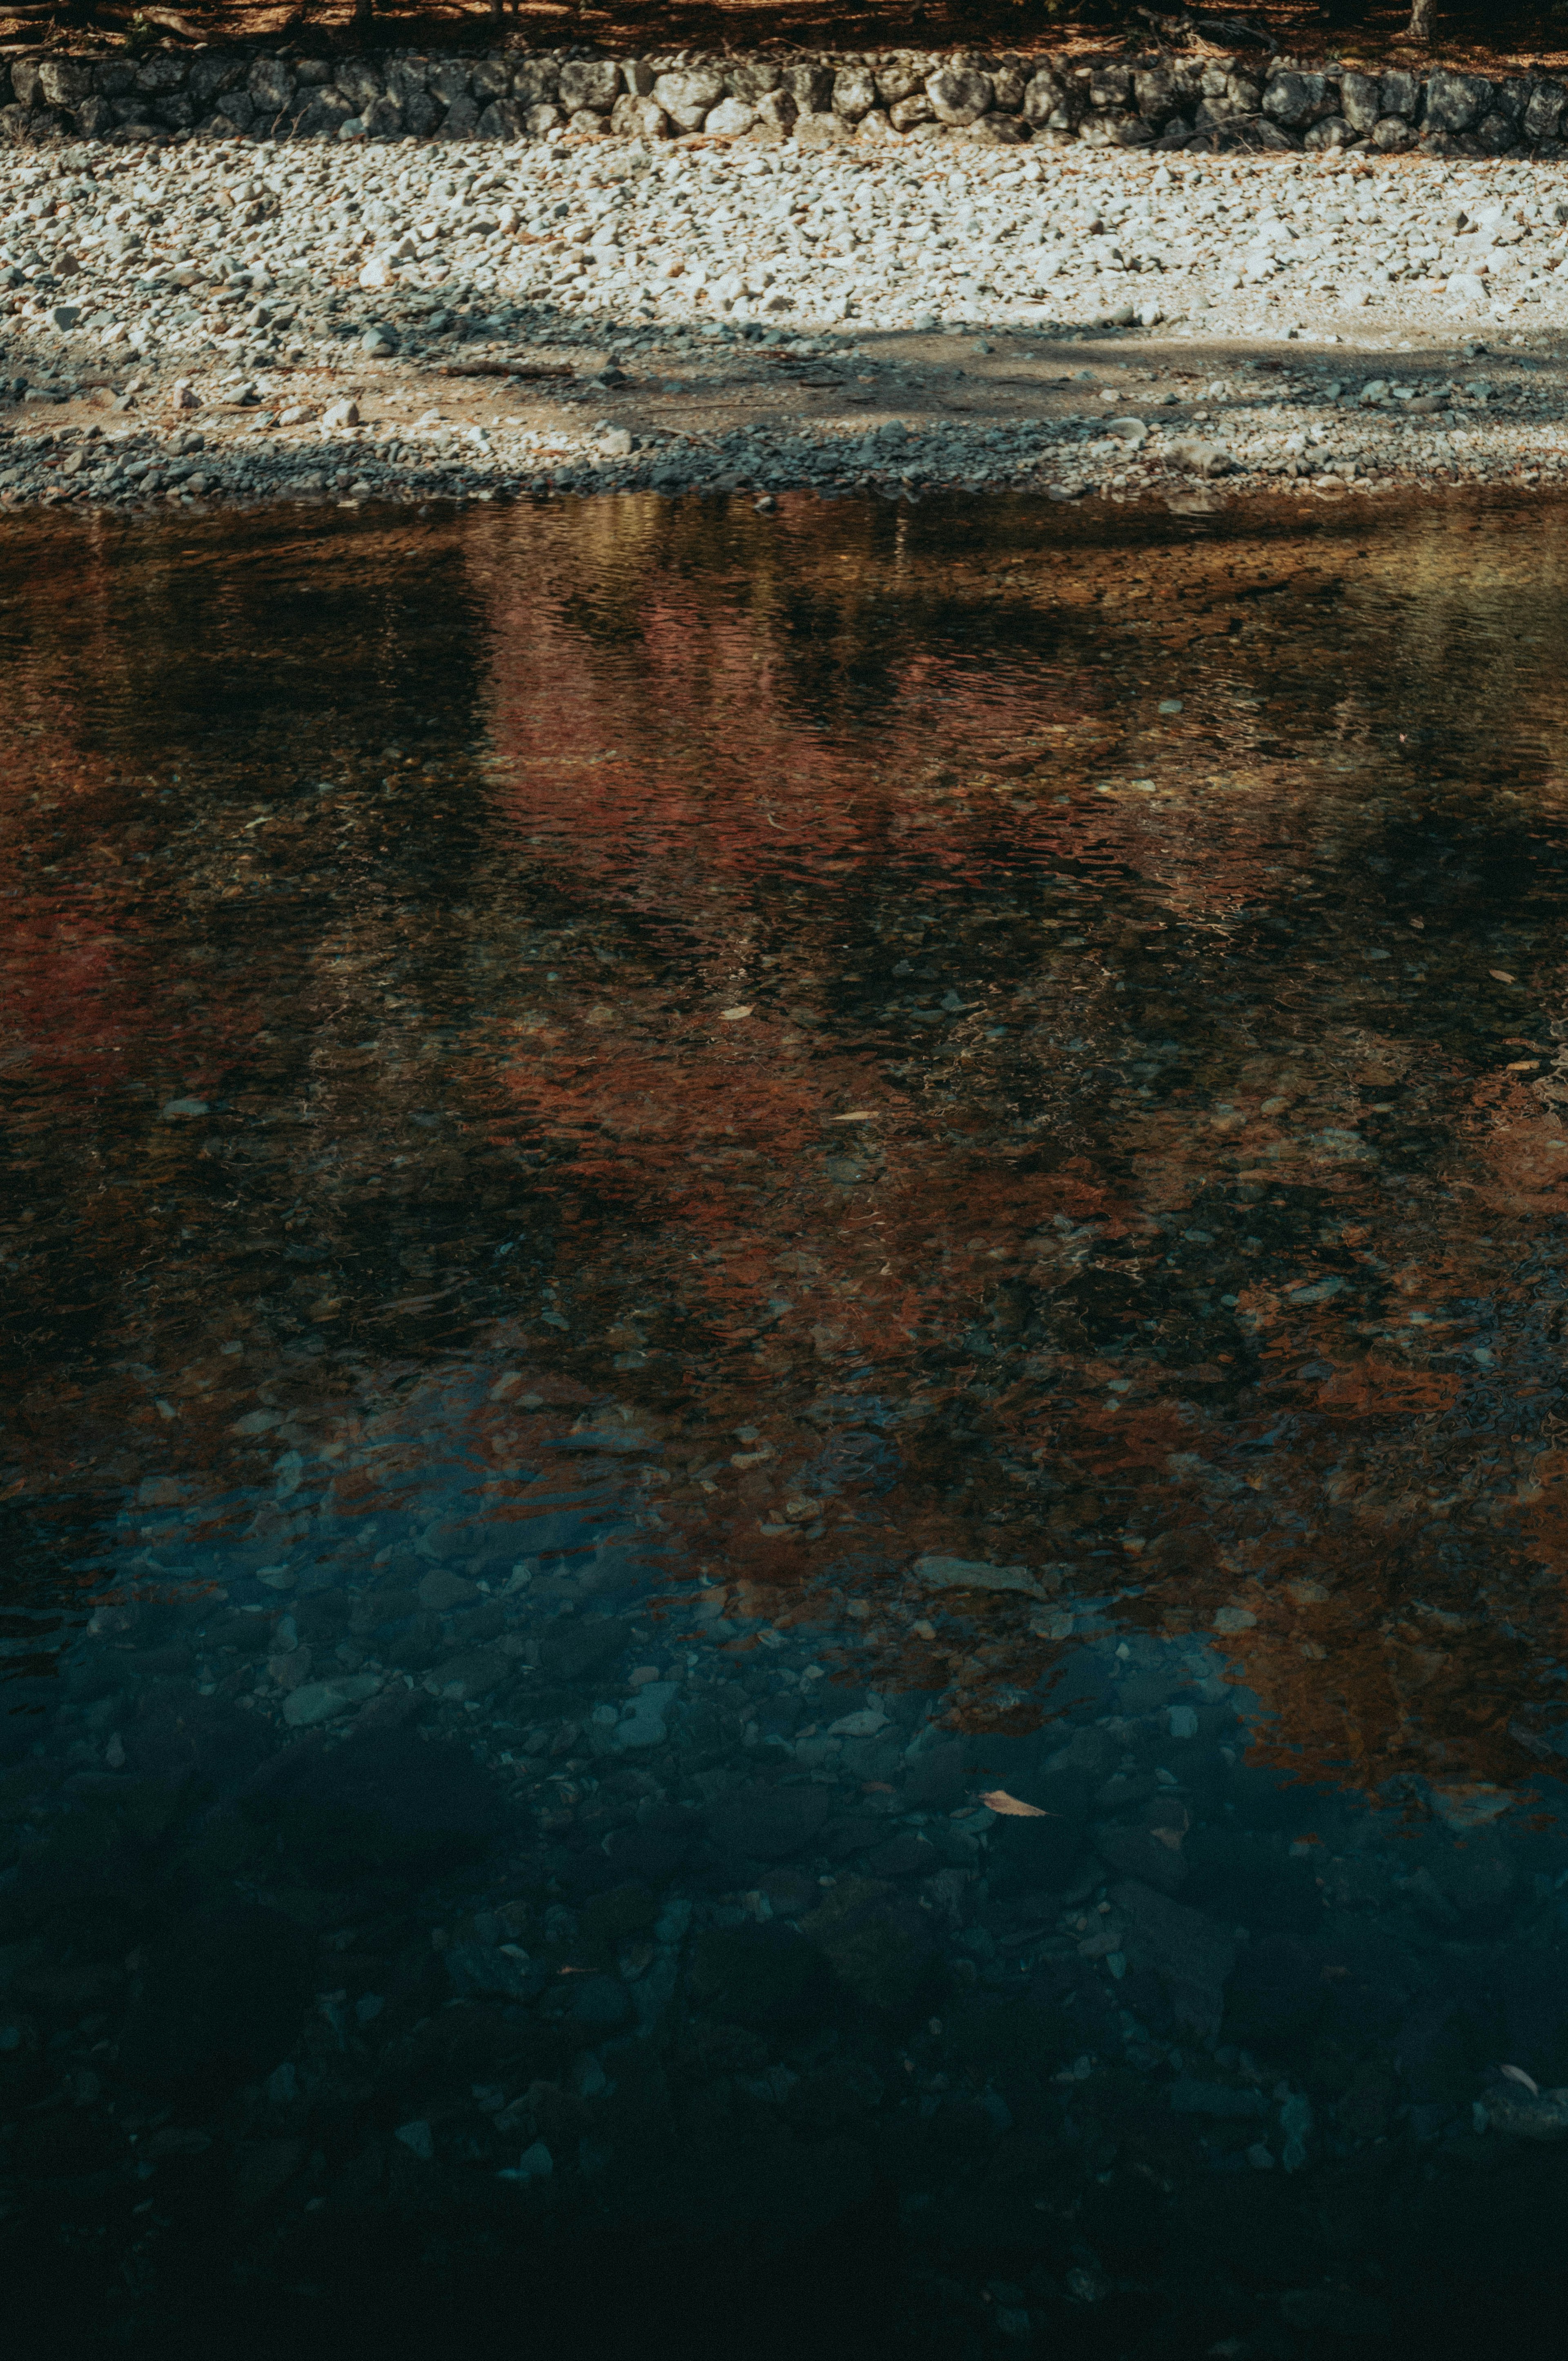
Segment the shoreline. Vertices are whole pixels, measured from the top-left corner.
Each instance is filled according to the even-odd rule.
[[[265,499],[509,499],[558,491],[1019,490],[1059,496],[1243,493],[1287,484],[1439,486],[1568,481],[1568,163],[1183,156],[954,148],[855,151],[566,140],[498,149],[494,145],[54,151],[46,161],[0,149],[0,506],[139,507]]]

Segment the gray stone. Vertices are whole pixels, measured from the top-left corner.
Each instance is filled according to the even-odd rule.
[[[471,86],[476,99],[482,104],[488,101],[504,97],[511,93],[513,82],[512,69],[504,59],[488,58],[477,60],[472,69]]]
[[[879,66],[875,71],[874,78],[878,97],[888,110],[923,89],[923,77],[918,69],[905,60]]]
[[[17,103],[24,107],[30,108],[41,103],[41,67],[36,60],[19,60],[11,67],[11,85]]]
[[[612,1733],[615,1746],[623,1751],[634,1751],[665,1742],[668,1734],[665,1715],[680,1691],[675,1682],[656,1682],[646,1684],[635,1696],[630,1711],[623,1716]]]
[[[556,1680],[572,1683],[595,1674],[625,1648],[628,1635],[627,1627],[617,1619],[595,1617],[556,1617],[546,1626],[539,1645],[539,1667]]]
[[[253,64],[247,78],[246,87],[261,113],[277,115],[281,112],[292,99],[295,84],[291,71],[280,60],[261,58]]]
[[[41,60],[38,71],[38,84],[44,103],[51,106],[68,108],[76,106],[92,93],[92,69],[82,60],[68,58]]]
[[[444,1568],[437,1568],[426,1575],[418,1586],[418,1597],[422,1606],[433,1612],[444,1612],[474,1602],[480,1595],[475,1584]]]
[[[937,118],[950,126],[965,128],[978,120],[993,104],[993,86],[988,75],[971,70],[949,68],[928,78],[925,88]]]
[[[1519,2084],[1500,2083],[1488,2092],[1483,2105],[1487,2127],[1497,2132],[1539,2142],[1554,2142],[1568,2136],[1568,2088],[1555,2088],[1532,2093]]]
[[[542,138],[547,131],[560,126],[563,119],[559,107],[551,103],[543,102],[527,108],[524,118],[529,137]],[[474,102],[466,97],[454,104],[443,127],[444,135],[455,137],[465,136],[459,126],[465,118],[465,109],[472,113]]]
[[[1096,68],[1091,74],[1089,83],[1090,104],[1095,110],[1123,112],[1130,105],[1133,95],[1133,76],[1130,69],[1120,66]]]
[[[624,1983],[609,1975],[592,1975],[574,1980],[571,2016],[576,2024],[600,2031],[614,2030],[626,2023],[632,2015],[632,2000]]]
[[[763,60],[740,62],[727,69],[725,74],[726,94],[753,107],[766,94],[781,88],[782,73],[779,65]]]
[[[801,1933],[821,1950],[842,1984],[867,2005],[898,2011],[908,2008],[920,1989],[935,1947],[931,1917],[912,1896],[874,1879],[841,1876],[837,1885],[825,1891],[819,1903],[801,1922]]]
[[[134,87],[140,93],[157,94],[185,87],[188,77],[187,66],[183,59],[168,55],[153,57],[137,70]]]
[[[1224,1985],[1235,1963],[1234,1941],[1202,1913],[1178,1903],[1143,1883],[1129,1880],[1112,1888],[1109,1898],[1127,1924],[1124,1945],[1130,1958],[1152,1967],[1164,1982],[1177,2022],[1204,2038],[1214,2039],[1220,2031],[1224,2007]]]
[[[512,1660],[496,1649],[469,1650],[441,1662],[426,1678],[425,1686],[431,1693],[450,1702],[465,1703],[489,1695],[506,1680],[513,1670]]]
[[[292,2046],[309,1993],[313,1942],[282,1913],[246,1903],[203,1913],[173,1929],[148,1959],[121,2037],[117,2069],[131,2083],[170,2094],[193,2085],[229,2091],[269,2071]]]
[[[1391,153],[1406,152],[1416,148],[1418,136],[1412,125],[1398,116],[1390,115],[1383,118],[1375,126],[1371,135],[1371,145],[1381,152]]]
[[[458,1997],[488,1996],[524,2000],[529,1993],[529,1965],[526,1958],[518,1958],[506,1949],[476,1942],[449,1945],[441,1960]]]
[[[620,94],[620,69],[609,60],[576,60],[561,66],[557,95],[560,105],[569,112],[585,110],[609,114]]]
[[[428,89],[444,105],[449,106],[472,96],[469,69],[459,60],[443,60],[432,69],[428,78]],[[379,81],[372,75],[371,86],[360,92],[348,81],[345,69],[338,73],[338,85],[363,104],[379,93]],[[554,80],[552,76],[552,88],[539,95],[554,96]],[[520,84],[523,78],[521,72],[516,79]],[[520,90],[519,96],[528,95]]]
[[[412,99],[428,89],[430,67],[423,59],[396,59],[386,67],[386,86],[388,93],[406,107]],[[296,64],[296,71],[301,82],[307,80],[303,65]]]
[[[1025,1565],[1003,1565],[932,1554],[916,1560],[912,1569],[915,1579],[928,1590],[977,1590],[1021,1593],[1040,1601],[1050,1596],[1050,1587]]]
[[[875,81],[872,72],[864,67],[847,67],[839,71],[835,77],[831,100],[832,111],[849,122],[859,122],[876,106],[878,95]]]
[[[1223,445],[1199,438],[1178,438],[1165,443],[1161,447],[1161,456],[1169,464],[1185,467],[1193,473],[1207,477],[1218,476],[1228,471],[1232,463]]]
[[[211,55],[198,57],[192,67],[189,87],[199,108],[205,108],[221,93],[230,89],[243,79],[245,71],[244,60]],[[122,84],[117,81],[110,82],[110,70],[103,70],[100,82],[107,95],[120,95],[129,85],[128,74]],[[124,68],[114,68],[116,78],[125,72]]]
[[[1513,120],[1497,109],[1486,115],[1477,126],[1475,135],[1484,151],[1490,154],[1500,154],[1519,146],[1519,133]]]
[[[1340,111],[1354,130],[1362,135],[1370,132],[1384,112],[1382,102],[1382,84],[1379,78],[1348,71],[1342,78]],[[1268,94],[1266,91],[1265,104],[1268,105]]]
[[[1254,152],[1297,152],[1305,146],[1304,137],[1261,115],[1255,123],[1247,126],[1240,142]]]
[[[821,1950],[791,1928],[775,1926],[710,1930],[697,1938],[687,1971],[689,1996],[701,2008],[740,2024],[767,2028],[770,2034],[799,2028],[825,2012],[831,2001],[831,1987]]]
[[[195,107],[188,91],[175,91],[153,101],[153,114],[156,121],[170,129],[182,130],[191,127],[195,118]]]
[[[1323,74],[1287,71],[1275,74],[1263,90],[1261,111],[1287,127],[1300,129],[1335,110],[1333,97]],[[1368,103],[1376,108],[1376,85],[1366,77],[1353,77],[1349,79],[1362,82],[1370,95]]]
[[[622,93],[634,97],[645,97],[651,94],[655,78],[654,71],[644,60],[632,60],[621,61]]]
[[[1168,1894],[1183,1883],[1189,1872],[1180,1847],[1189,1819],[1184,1805],[1157,1799],[1150,1804],[1139,1820],[1102,1822],[1092,1831],[1095,1847],[1109,1865]]]
[[[1139,113],[1091,114],[1080,126],[1079,137],[1080,141],[1093,148],[1133,148],[1147,144],[1155,136],[1152,127]]]
[[[1173,2112],[1224,2119],[1255,2118],[1267,2115],[1268,2103],[1262,2091],[1255,2087],[1215,2084],[1185,2074],[1174,2080],[1168,2089],[1168,2103]]]
[[[782,85],[764,93],[756,103],[757,124],[765,129],[786,135],[792,131],[797,119],[796,101]]]
[[[799,113],[806,115],[825,112],[828,110],[833,82],[832,71],[823,66],[802,61],[787,65],[782,70],[779,86],[793,98]]]
[[[380,74],[364,60],[350,60],[339,67],[335,78],[336,87],[351,101],[356,111],[362,112],[383,93],[383,82]]]
[[[1311,126],[1305,135],[1303,144],[1308,150],[1318,151],[1343,147],[1354,143],[1355,135],[1347,122],[1341,116],[1331,116]]]
[[[1564,107],[1568,103],[1568,87],[1553,80],[1545,80],[1539,83],[1530,96],[1523,120],[1523,130],[1526,138],[1533,144],[1556,137]]]
[[[705,129],[710,136],[739,137],[750,131],[758,119],[757,110],[752,104],[732,96],[724,99],[711,111],[706,121]]]
[[[970,142],[981,146],[1010,146],[1026,143],[1031,136],[1031,126],[1018,115],[992,113],[982,117],[970,126],[966,136]],[[1141,124],[1141,118],[1129,118],[1139,123],[1142,138],[1153,138],[1152,131]]]
[[[1420,104],[1423,86],[1417,76],[1406,71],[1392,71],[1381,77],[1381,105],[1384,115],[1393,115],[1414,121]]]
[[[840,117],[829,113],[800,114],[794,126],[794,137],[800,147],[810,148],[822,148],[844,144],[853,137],[852,131]]]
[[[663,139],[671,137],[671,124],[663,108],[650,96],[623,93],[618,99],[610,115],[610,128],[619,136],[649,139]]]
[[[340,91],[328,87],[305,93],[306,101],[295,116],[294,127],[297,135],[302,137],[334,137],[342,123],[354,115],[353,104]]]
[[[1162,126],[1177,109],[1179,102],[1175,75],[1163,67],[1139,70],[1134,76],[1135,100],[1139,112],[1151,123]],[[1046,120],[1045,115],[1036,113],[1035,105],[1026,94],[1024,111],[1034,120]],[[1029,91],[1042,81],[1049,82],[1052,77],[1037,74]]]
[[[389,96],[382,95],[363,109],[361,115],[367,137],[388,138],[399,137],[404,128],[402,111],[397,102]]]
[[[894,104],[889,112],[889,121],[894,130],[902,133],[918,124],[932,122],[933,109],[922,88],[913,94]]]
[[[1021,111],[1025,91],[1030,78],[1028,70],[1015,61],[1007,61],[992,67],[991,74],[993,93],[993,105],[997,110],[1012,114]]]
[[[529,110],[514,99],[498,99],[487,105],[479,115],[477,129],[480,137],[514,140],[528,137],[527,117]]]
[[[708,1832],[724,1851],[746,1858],[782,1860],[804,1849],[817,1834],[838,1801],[832,1789],[812,1785],[770,1786],[751,1784],[731,1793],[708,1814]]]
[[[663,73],[656,79],[652,95],[670,119],[684,132],[694,132],[701,128],[707,114],[723,97],[723,76],[710,70],[703,69]]]
[[[1425,123],[1428,129],[1461,133],[1470,130],[1493,105],[1493,84],[1484,77],[1452,72],[1440,69],[1431,75],[1427,86]]]
[[[515,70],[512,79],[512,94],[526,106],[556,103],[559,92],[561,69],[548,60],[525,60]],[[448,63],[438,71],[449,77],[451,87],[441,86],[438,93],[448,104],[467,93],[466,74],[454,64]],[[433,75],[432,88],[438,86]],[[460,75],[463,87],[456,86]]]
[[[336,1719],[356,1704],[362,1704],[380,1687],[379,1675],[344,1675],[333,1680],[304,1683],[289,1693],[283,1705],[283,1719],[291,1729],[312,1728]]]

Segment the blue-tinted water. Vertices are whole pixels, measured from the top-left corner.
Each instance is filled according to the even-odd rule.
[[[1562,919],[1568,868],[1560,721],[1562,523],[1541,507],[1080,515],[1024,503],[750,507],[634,500],[459,517],[7,527],[4,801],[5,1683],[0,1694],[0,2225],[14,2306],[60,2349],[573,2351],[1301,2356],[1557,2345],[1568,2097],[1568,1847],[1563,1836]]]

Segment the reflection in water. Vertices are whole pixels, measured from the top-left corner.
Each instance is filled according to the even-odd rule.
[[[982,2353],[1000,2336],[1092,2355],[1395,2350],[1482,2334],[1509,2280],[1527,2352],[1561,2311],[1556,2247],[1568,2067],[1562,1835],[1562,1104],[1559,520],[1538,508],[1147,520],[978,504],[740,510],[641,500],[390,527],[372,519],[16,529],[4,610],[8,1591],[0,1729],[0,2150],[12,2279],[125,2349],[409,2325],[504,2351],[523,2289],[548,2334],[686,2352],[743,2318],[761,2349]]]

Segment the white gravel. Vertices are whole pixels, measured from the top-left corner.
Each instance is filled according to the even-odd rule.
[[[0,370],[17,398],[0,415],[0,501],[481,496],[548,489],[994,485],[1131,493],[1194,474],[1363,482],[1560,475],[1565,379],[1556,362],[1568,309],[1568,165],[1457,163],[980,150],[883,141],[848,151],[710,141],[520,143],[221,144],[0,153]]]

